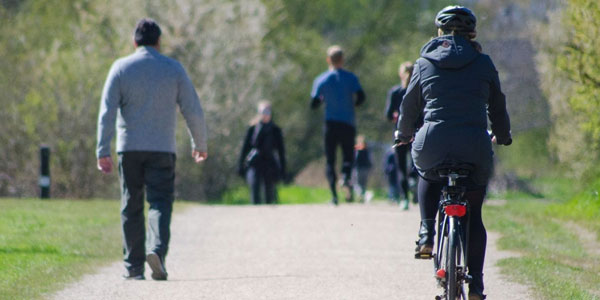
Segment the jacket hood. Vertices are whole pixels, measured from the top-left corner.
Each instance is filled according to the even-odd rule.
[[[455,35],[447,35],[432,39],[431,41],[424,45],[421,51],[421,57],[427,59],[437,67],[444,69],[459,69],[471,63],[480,53],[463,37]]]

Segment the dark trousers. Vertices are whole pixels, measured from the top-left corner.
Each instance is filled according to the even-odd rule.
[[[370,168],[355,168],[356,174],[356,182],[358,186],[361,197],[364,197],[367,189],[367,185],[370,171]]]
[[[345,181],[351,181],[351,175],[354,159],[354,148],[356,131],[354,127],[348,124],[337,122],[327,121],[325,127],[325,133],[324,137],[326,160],[327,164],[326,169],[326,175],[330,185],[330,188],[334,197],[337,197],[337,194],[335,184],[337,180],[337,176],[335,171],[336,151],[338,145],[341,146],[343,163],[342,164],[342,172]]]
[[[266,172],[258,168],[250,167],[246,174],[246,179],[248,184],[250,188],[251,202],[253,204],[259,204],[263,203],[261,195],[264,191],[264,199],[266,204],[272,204],[276,203],[277,197],[276,195],[275,180],[272,176],[267,176]]]
[[[485,227],[483,223],[481,214],[483,202],[486,194],[486,187],[472,184],[467,184],[467,192],[464,194],[470,205],[470,220],[469,233],[468,256],[468,266],[470,274],[481,274],[483,270],[487,240],[487,235]],[[419,177],[418,190],[418,194],[421,217],[423,219],[435,219],[437,215],[441,192],[445,183],[439,182],[429,181]],[[466,219],[461,221],[466,223]]]
[[[144,207],[144,191],[149,204],[148,219],[149,239],[148,244],[151,251],[156,253],[164,260],[167,253],[170,236],[170,224],[174,197],[175,155],[171,153],[158,152],[132,151],[119,153],[119,170],[121,189],[121,216],[123,236],[124,257],[125,267],[131,271],[143,270],[146,256],[145,242]]]
[[[409,174],[407,166],[407,156],[410,152],[411,147],[409,143],[406,145],[400,145],[395,148],[396,154],[397,169],[400,176],[398,177],[400,185],[404,194],[404,198],[408,200],[408,191],[409,187],[408,180]]]
[[[398,184],[397,175],[393,174],[394,175],[391,174],[387,175],[388,183],[388,198],[394,201],[398,202],[400,197],[400,189]]]

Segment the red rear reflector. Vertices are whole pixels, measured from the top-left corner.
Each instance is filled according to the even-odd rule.
[[[446,277],[446,271],[443,269],[439,269],[436,273],[437,278],[440,278],[441,279]]]
[[[445,214],[449,216],[454,216],[461,217],[465,215],[466,213],[466,206],[462,205],[455,204],[453,205],[449,205],[445,206],[444,211],[445,209]]]

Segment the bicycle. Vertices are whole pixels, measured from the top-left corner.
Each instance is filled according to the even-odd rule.
[[[439,205],[438,220],[437,243],[436,251],[430,255],[424,254],[416,254],[415,258],[428,259],[433,259],[435,276],[439,285],[443,288],[443,294],[435,297],[436,300],[466,300],[468,296],[466,286],[471,281],[471,277],[467,273],[468,242],[469,234],[468,230],[470,221],[468,201],[464,197],[466,187],[457,185],[457,179],[468,177],[473,170],[473,166],[469,164],[449,163],[436,167],[435,171],[439,177],[447,178],[448,184],[443,187],[441,199]]]

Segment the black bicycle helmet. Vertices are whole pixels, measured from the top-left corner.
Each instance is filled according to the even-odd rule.
[[[452,31],[465,32],[469,33],[475,31],[476,23],[476,18],[472,11],[465,7],[456,5],[458,6],[448,6],[443,9],[436,14],[435,25],[444,31]]]

